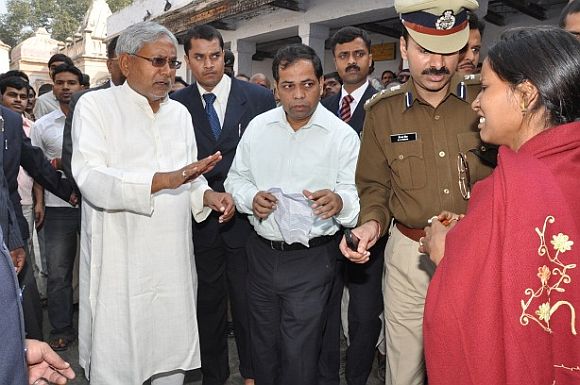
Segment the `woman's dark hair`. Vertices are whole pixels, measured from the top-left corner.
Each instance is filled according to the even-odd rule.
[[[277,83],[279,80],[279,69],[285,69],[290,65],[300,60],[306,60],[311,62],[314,68],[317,79],[320,79],[323,75],[323,71],[321,61],[314,50],[310,47],[303,44],[293,44],[286,47],[279,49],[275,56],[272,67],[273,76]]]
[[[580,105],[578,98],[580,91],[580,42],[571,34],[558,28],[549,26],[539,27],[527,27],[510,29],[504,32],[496,43],[489,49],[487,57],[491,68],[502,80],[508,82],[514,87],[526,81],[530,82],[537,88],[539,95],[539,102],[535,105],[530,107],[532,112],[543,108],[547,111],[546,122],[548,127],[574,121],[580,118]]]

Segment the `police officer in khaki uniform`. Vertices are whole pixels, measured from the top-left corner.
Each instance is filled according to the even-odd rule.
[[[340,246],[343,254],[353,262],[364,263],[368,261],[370,247],[389,230],[390,235],[385,252],[385,287],[384,292],[387,347],[387,362],[386,383],[400,385],[423,384],[425,378],[422,335],[422,320],[425,296],[434,267],[427,256],[418,252],[419,242],[429,219],[444,210],[460,213],[465,211],[472,183],[488,175],[492,170],[478,157],[488,149],[481,143],[476,123],[477,117],[470,104],[478,92],[477,79],[466,79],[455,75],[460,50],[467,44],[469,29],[466,9],[473,10],[479,6],[475,0],[395,0],[395,7],[401,15],[404,31],[400,41],[401,56],[408,61],[412,78],[405,84],[383,91],[367,102],[362,142],[356,173],[356,182],[361,202],[359,226],[351,231],[359,240],[357,251],[351,250],[343,239]]]

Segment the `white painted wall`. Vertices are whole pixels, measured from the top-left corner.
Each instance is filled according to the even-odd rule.
[[[0,73],[3,73],[8,71],[10,66],[10,58],[9,56],[10,46],[0,41]]]
[[[108,36],[114,36],[129,26],[142,21],[146,14],[147,10],[151,13],[151,17],[152,19],[165,13],[164,9],[165,5],[165,1],[161,0],[134,0],[131,5],[111,15],[107,21],[107,28]],[[221,0],[169,0],[172,5],[171,9],[167,12],[172,12],[186,5],[194,2],[199,3],[200,7],[219,2]]]
[[[335,28],[385,18],[395,17],[396,13],[393,6],[394,0],[310,0],[307,12],[297,12],[275,8],[262,12],[245,22],[241,20],[234,31],[221,31],[227,46],[233,41],[240,40],[254,43],[265,42],[299,35],[299,31],[308,30],[308,26],[312,24]],[[132,5],[112,15],[108,20],[108,36],[116,34],[128,26],[142,20],[148,9],[154,18],[164,13],[163,9],[165,2],[161,0],[136,0]],[[396,73],[399,69],[400,57],[398,40],[381,35],[371,34],[372,45],[387,42],[396,42],[396,60],[376,62],[374,76],[378,78],[384,70],[389,69]],[[542,22],[525,15],[509,16],[510,27],[546,24],[556,25],[561,8],[551,11],[549,20]],[[487,23],[483,40],[482,61],[485,56],[488,47],[506,27],[500,27]],[[261,72],[269,76],[272,83],[271,69],[272,59],[268,59],[261,61],[253,61],[249,77],[254,73]],[[334,71],[335,69],[331,52],[326,50],[323,60],[325,73]],[[173,4],[170,12],[193,2],[190,0],[169,0]],[[195,6],[201,9],[221,0],[194,0]],[[488,0],[479,0],[480,7],[477,12],[480,17],[487,13]],[[178,74],[186,79],[191,80],[184,65]]]

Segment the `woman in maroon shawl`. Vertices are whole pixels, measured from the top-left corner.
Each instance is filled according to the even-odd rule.
[[[555,385],[580,384],[580,341],[578,319],[580,314],[580,145],[580,42],[569,33],[548,26],[508,30],[489,51],[481,72],[482,91],[472,105],[480,117],[479,127],[483,141],[500,145],[497,167],[491,176],[474,186],[467,214],[462,218],[447,212],[434,219],[421,243],[420,251],[427,253],[438,266],[427,295],[424,318],[424,335],[429,384],[488,385],[521,384]],[[464,163],[458,168],[464,173]]]

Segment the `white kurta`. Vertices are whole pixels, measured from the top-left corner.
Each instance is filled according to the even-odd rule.
[[[198,222],[205,219],[211,210],[203,207],[203,193],[209,188],[203,176],[175,190],[164,190],[151,195],[151,182],[155,172],[176,170],[198,159],[191,118],[184,106],[172,100],[165,101],[157,113],[153,113],[146,99],[126,85],[88,93],[79,100],[74,113],[72,133],[73,143],[72,170],[83,197],[82,209],[80,280],[79,347],[80,363],[92,385],[107,384],[140,385],[152,375],[177,369],[189,370],[200,367],[200,359],[196,313],[197,279],[193,256],[191,211]]]

